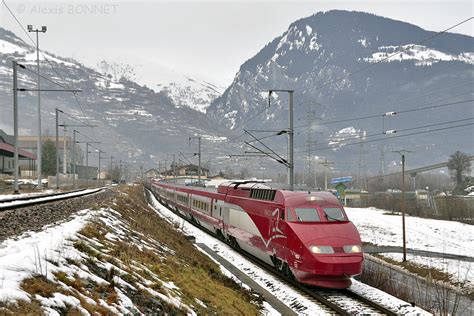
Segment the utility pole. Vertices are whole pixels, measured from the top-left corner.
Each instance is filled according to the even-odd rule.
[[[201,138],[200,136],[198,137],[189,137],[189,141],[190,143],[192,139],[198,139],[198,153],[194,153],[194,155],[198,155],[198,185],[202,184],[201,183]]]
[[[293,120],[293,100],[294,90],[273,89],[275,90],[269,90],[268,97],[268,102],[270,106],[271,94],[274,92],[287,92],[289,96],[288,119],[288,132],[287,130],[288,138],[288,153],[287,176],[287,181],[289,186],[289,190],[292,191],[294,190],[294,160],[293,139],[294,135]]]
[[[73,188],[76,189],[76,133],[78,132],[77,130],[73,130],[73,134],[72,155],[72,165],[73,173],[72,171],[73,179]]]
[[[66,175],[67,173],[67,142],[66,135],[67,129],[65,123],[63,122],[63,159],[63,174]]]
[[[13,66],[13,103],[14,107],[13,111],[14,115],[14,194],[18,194],[19,192],[18,179],[19,173],[18,140],[18,98],[17,75],[17,62],[12,60]]]
[[[84,124],[65,124],[63,121],[63,124],[59,125],[57,125],[63,127],[64,131],[63,148],[63,173],[66,174],[67,172],[67,167],[66,163],[67,157],[66,151],[67,153],[67,144],[66,135],[67,127],[96,127],[96,125]],[[64,111],[59,110],[59,112],[64,113]],[[79,133],[78,130],[77,133]]]
[[[39,189],[42,190],[42,164],[41,131],[41,117],[40,86],[40,77],[39,54],[39,34],[40,32],[44,33],[48,30],[46,26],[42,26],[41,29],[33,29],[33,25],[27,25],[28,32],[36,32],[36,38],[37,72],[37,79],[38,101],[37,111],[38,117],[38,127],[37,150],[37,155],[38,175],[37,180]]]
[[[86,145],[86,189],[88,186],[89,178],[90,174],[89,169],[88,154],[90,153],[89,150],[89,145],[92,144],[99,144],[102,142],[92,141],[76,141],[76,143],[85,143]]]
[[[306,158],[307,160],[307,173],[308,171],[307,184],[309,188],[311,180],[312,172],[312,147],[313,141],[311,136],[312,128],[314,121],[314,119],[316,114],[317,113],[313,110],[307,112],[307,146],[308,153]]]
[[[328,187],[327,184],[327,171],[329,166],[334,164],[334,163],[327,160],[327,159],[323,160],[325,161],[318,163],[324,166],[325,167],[324,171],[325,185],[325,189],[326,191]]]
[[[402,181],[401,185],[402,193],[401,203],[402,217],[402,227],[403,233],[402,231],[403,239],[403,262],[406,262],[406,236],[405,215],[405,153],[410,153],[414,151],[402,150],[404,149],[396,151],[391,151],[401,155],[402,163]]]
[[[171,155],[173,156],[173,160],[172,164],[173,168],[173,174],[174,182],[177,183],[176,168],[176,154],[174,153],[172,154],[168,154],[166,155]]]
[[[89,172],[88,156],[89,152],[89,142],[86,142],[86,188],[88,188]]]
[[[112,182],[112,177],[113,161],[113,157],[111,154],[110,159],[110,178]]]
[[[17,73],[18,67],[25,69],[27,68],[25,66],[20,64],[16,61],[12,61],[13,65],[13,84],[14,122],[14,167],[15,169],[14,174],[15,178],[14,185],[14,192],[18,194],[18,179],[19,173],[18,150],[18,91],[35,91],[34,89],[18,88],[18,77]],[[38,166],[38,183],[40,190],[42,189],[41,170],[41,128],[39,128],[38,143],[37,142],[38,150],[37,154]],[[67,92],[81,92],[81,90],[71,89],[55,90],[51,89],[43,90],[44,91]],[[39,95],[40,89],[37,89]],[[38,85],[39,87],[39,80]],[[57,135],[57,128],[56,133]],[[40,114],[39,117],[40,120]]]
[[[361,131],[359,137],[360,142],[359,151],[359,159],[358,174],[358,178],[357,185],[360,190],[364,189],[367,190],[367,175],[366,162],[365,153],[364,142],[366,138],[366,131]],[[363,181],[361,180],[364,179]]]
[[[119,183],[120,183],[122,176],[122,161],[123,160],[119,159],[119,180],[118,178]]]
[[[63,111],[62,111],[57,108],[55,110],[56,125],[55,123],[56,136],[55,134],[56,142],[55,141],[56,154],[56,189],[59,189],[59,153],[58,149],[59,145],[59,112],[63,113]]]

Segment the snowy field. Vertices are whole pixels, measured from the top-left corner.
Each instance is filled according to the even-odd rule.
[[[249,276],[256,282],[300,315],[319,315],[327,313],[310,300],[303,296],[262,269],[247,260],[224,243],[206,233],[190,224],[163,206],[154,198],[153,206],[159,212],[157,213],[171,223],[175,224],[179,224],[185,234],[195,236],[197,243],[203,243],[213,250],[219,255],[231,263],[237,268]],[[424,310],[411,306],[407,303],[377,289],[370,287],[355,280],[353,280],[352,290],[373,300],[382,303],[391,309],[396,310],[398,314],[422,315],[427,314]],[[235,278],[222,265],[221,269],[228,275]]]
[[[407,248],[458,255],[474,257],[474,226],[452,221],[437,220],[406,216],[406,228]],[[388,215],[389,211],[373,208],[349,208],[344,208],[351,221],[355,224],[361,235],[362,241],[381,246],[402,246],[402,217],[398,215]],[[474,263],[449,259],[418,256],[407,254],[407,260],[444,271],[452,275],[454,281],[465,283],[470,287],[474,287]],[[383,254],[401,262],[401,253]]]

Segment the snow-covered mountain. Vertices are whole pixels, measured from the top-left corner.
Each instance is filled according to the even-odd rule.
[[[180,82],[171,82],[167,84],[158,84],[157,87],[162,87],[162,91],[166,91],[170,97],[177,106],[187,106],[195,110],[205,113],[212,102],[219,96],[220,96],[224,89],[217,86],[211,83],[194,79],[183,75],[184,80]]]
[[[98,126],[92,130],[84,130],[85,134],[91,135],[103,143],[101,147],[115,156],[123,158],[128,157],[132,160],[143,161],[153,164],[151,157],[156,161],[166,159],[166,152],[173,152],[187,146],[189,136],[201,135],[212,142],[219,142],[225,139],[221,137],[223,133],[218,124],[209,120],[203,113],[185,105],[184,96],[178,105],[174,103],[171,90],[162,89],[155,91],[124,76],[112,76],[87,67],[74,60],[57,56],[51,53],[45,52],[48,63],[41,54],[41,75],[61,83],[65,87],[83,90],[77,96],[79,103],[71,93],[42,92],[42,128],[47,133],[54,134],[54,109],[58,107],[74,117]],[[20,39],[10,31],[0,28],[0,104],[4,105],[1,110],[0,127],[11,133],[13,112],[12,105],[12,59],[26,66],[27,69],[19,69],[19,87],[36,88],[36,55],[34,47]],[[36,135],[36,93],[22,92],[19,95],[20,117],[20,128],[22,133]],[[42,80],[42,89],[60,88],[46,80]]]
[[[296,155],[304,155],[307,139],[306,125],[309,111],[314,111],[321,121],[315,120],[311,137],[313,143],[317,140],[318,155],[341,161],[348,156],[359,157],[359,146],[353,146],[342,152],[340,145],[348,138],[354,140],[354,133],[344,133],[350,131],[373,136],[387,137],[387,145],[394,147],[408,147],[419,152],[414,158],[418,163],[442,161],[461,145],[450,137],[465,137],[466,133],[451,133],[454,129],[443,132],[390,140],[382,129],[401,130],[474,116],[472,103],[465,103],[428,110],[403,113],[405,110],[469,99],[473,96],[472,86],[474,57],[474,39],[469,36],[447,33],[430,38],[437,33],[424,30],[414,25],[366,13],[335,10],[310,16],[296,21],[280,36],[271,41],[254,56],[242,64],[232,83],[219,98],[214,101],[207,111],[208,116],[223,122],[229,129],[238,131],[244,128],[277,129],[287,127],[287,94],[274,92],[268,105],[268,89],[293,89],[295,99]],[[380,159],[380,142],[367,144],[365,149],[376,165]],[[328,124],[323,123],[365,116],[375,116],[371,119],[359,120]],[[286,151],[286,145],[277,138],[274,144],[282,154]],[[401,112],[393,117],[383,118],[383,114],[389,111]],[[471,137],[463,141],[474,145]],[[352,162],[351,168],[357,168],[357,160]],[[424,128],[411,130],[415,132],[428,129]],[[337,146],[332,151],[328,146]]]
[[[225,89],[203,79],[196,75],[185,74],[160,64],[153,60],[140,60],[134,65],[125,64],[114,61],[100,61],[96,67],[98,71],[113,78],[118,79],[123,76],[149,88],[158,93],[164,91],[177,107],[188,107],[201,112],[205,114],[212,101],[222,94]]]

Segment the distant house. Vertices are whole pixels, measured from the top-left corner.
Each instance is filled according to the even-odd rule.
[[[58,136],[58,142],[56,146],[59,157],[60,164],[59,166],[61,174],[64,168],[63,161],[66,161],[66,172],[71,174],[71,167],[73,163],[72,157],[73,139],[69,136]],[[37,150],[37,136],[19,136],[18,139],[20,148],[29,152],[36,154]],[[35,165],[31,165],[26,162],[20,163],[20,168],[25,175],[29,175],[33,176],[37,174],[36,173]],[[76,164],[80,165],[84,165],[84,153],[79,144],[75,144],[75,156]],[[56,143],[56,138],[54,136],[42,135],[42,142],[45,142],[46,140],[50,140],[54,143]]]
[[[191,164],[187,165],[181,166],[176,166],[176,176],[179,177],[198,177],[198,173],[199,167],[195,165]],[[175,171],[173,166],[170,167],[172,168],[162,173],[163,176],[168,177],[173,177]],[[208,176],[209,170],[205,168],[201,167],[201,177],[203,178],[207,178]]]
[[[7,174],[12,175],[14,172],[14,141],[13,136],[7,134],[2,130],[0,130],[0,174]],[[19,149],[19,160],[24,162],[30,166],[35,166],[36,154],[23,149]],[[20,176],[21,172],[22,168],[20,168]]]
[[[160,172],[154,168],[150,169],[145,172],[146,177],[149,178],[158,178],[160,176]]]

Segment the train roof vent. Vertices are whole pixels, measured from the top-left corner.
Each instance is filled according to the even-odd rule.
[[[256,199],[263,200],[273,201],[275,197],[276,193],[276,190],[270,189],[260,189],[252,188],[250,194],[250,198]]]

